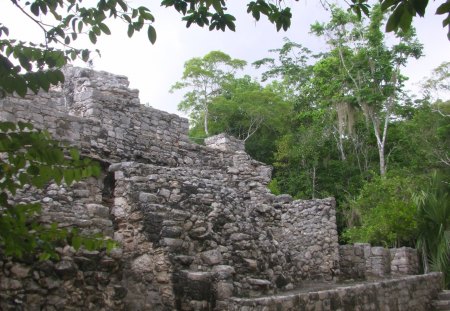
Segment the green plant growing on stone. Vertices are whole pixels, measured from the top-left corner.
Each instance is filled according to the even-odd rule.
[[[55,250],[55,245],[67,242],[77,249],[81,246],[91,250],[102,247],[112,248],[116,243],[99,235],[93,236],[82,236],[76,229],[70,230],[58,227],[58,224],[43,224],[38,221],[41,208],[39,203],[21,199],[21,194],[25,193],[33,187],[41,189],[50,182],[60,184],[70,185],[74,182],[89,176],[98,176],[100,172],[99,164],[86,158],[83,159],[75,148],[64,148],[60,143],[53,141],[47,133],[33,129],[32,125],[23,123],[0,122],[0,249],[4,255],[20,258],[31,255],[37,255],[42,259],[57,257]]]

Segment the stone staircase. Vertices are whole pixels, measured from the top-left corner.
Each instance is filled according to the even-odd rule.
[[[433,301],[432,303],[435,310],[448,310],[450,311],[450,290],[442,290],[438,295],[438,299]]]

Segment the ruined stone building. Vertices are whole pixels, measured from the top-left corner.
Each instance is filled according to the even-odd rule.
[[[271,168],[250,158],[245,152],[243,143],[224,134],[207,139],[204,146],[191,143],[188,138],[188,123],[186,119],[141,105],[136,90],[129,89],[126,77],[79,68],[69,68],[66,73],[66,82],[62,87],[43,93],[22,98],[11,97],[0,100],[0,121],[30,121],[36,128],[46,129],[57,139],[78,147],[84,156],[99,160],[102,164],[102,176],[85,180],[68,187],[51,184],[41,191],[36,190],[23,193],[19,200],[38,201],[44,206],[41,221],[79,227],[86,234],[100,232],[117,240],[120,246],[109,253],[102,251],[76,251],[69,246],[58,248],[62,260],[27,263],[0,258],[0,310],[426,310],[440,289],[440,274],[403,276],[417,273],[417,255],[410,249],[387,250],[366,245],[338,246],[334,198],[295,201],[288,195],[274,196],[266,187],[271,177]],[[381,276],[392,278],[355,286],[336,287],[334,283],[345,276],[360,280]],[[307,284],[330,284],[329,288],[305,290]]]

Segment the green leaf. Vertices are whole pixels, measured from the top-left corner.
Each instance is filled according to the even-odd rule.
[[[112,34],[111,33],[110,29],[103,23],[101,23],[100,22],[99,27],[103,33],[107,34],[108,35]]]
[[[89,37],[90,41],[94,44],[96,44],[97,40],[97,37],[94,31],[91,30],[89,33]]]
[[[82,243],[82,240],[80,236],[76,235],[72,237],[71,242],[72,247],[74,247],[76,251],[77,250],[81,247]]]
[[[126,14],[123,14],[122,16],[130,25],[132,22],[132,21],[130,17]]]
[[[128,6],[126,5],[124,1],[120,0],[118,0],[117,3],[119,4],[123,11],[127,12],[128,8]]]
[[[47,13],[47,7],[46,2],[42,1],[40,1],[39,4],[39,6],[43,14],[46,15]]]
[[[445,19],[444,19],[443,23],[442,21],[443,27],[445,27],[450,24],[450,15]]]
[[[69,151],[70,155],[73,160],[79,160],[80,158],[80,154],[78,150],[79,149],[74,148],[70,148]]]
[[[33,175],[39,175],[40,170],[38,169],[40,168],[34,165],[30,165],[27,170],[28,174]]]
[[[83,49],[81,54],[82,58],[83,61],[86,62],[89,60],[90,52],[89,50],[85,49]]]
[[[406,32],[407,31],[408,31],[411,25],[413,16],[407,12],[405,11],[402,16],[400,20],[400,21],[399,25],[402,30]]]
[[[213,0],[212,3],[213,6],[216,12],[221,13],[223,13],[223,9],[221,4],[220,1],[216,0]]]
[[[450,13],[450,2],[447,1],[447,2],[440,5],[437,9],[435,14],[440,15]]]
[[[396,31],[398,28],[401,21],[404,9],[404,7],[403,6],[399,6],[399,8],[398,6],[391,15],[390,15],[386,24],[386,32]]]
[[[81,33],[84,25],[83,21],[79,21],[78,24],[78,32]]]
[[[26,95],[27,91],[27,86],[26,82],[23,77],[19,76],[15,79],[14,83],[15,89],[15,90],[19,96],[23,97]]]
[[[425,11],[428,4],[428,0],[412,0],[412,5],[414,9],[418,14],[418,15],[422,17],[425,15]]]
[[[130,24],[128,27],[127,36],[131,38],[132,37],[134,33],[134,29],[133,25]]]
[[[71,185],[74,180],[74,175],[72,170],[68,169],[66,170],[65,170],[63,174],[64,176],[64,180],[67,185]]]
[[[39,16],[40,11],[39,8],[39,4],[37,2],[33,2],[30,7],[31,12],[36,16]]]
[[[5,192],[1,192],[0,195],[0,206],[5,206],[9,203],[7,202],[8,200],[8,196]]]
[[[148,28],[148,37],[151,43],[154,44],[156,42],[157,36],[155,28],[151,25],[149,25]]]

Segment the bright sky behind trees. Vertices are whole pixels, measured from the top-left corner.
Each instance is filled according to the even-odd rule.
[[[317,52],[326,47],[323,42],[309,34],[309,25],[317,20],[326,22],[328,14],[318,1],[287,1],[287,5],[292,7],[293,13],[292,25],[288,31],[276,31],[275,26],[262,19],[257,23],[246,12],[245,2],[237,1],[229,1],[229,13],[236,17],[236,32],[207,31],[194,25],[187,29],[184,23],[180,21],[181,17],[174,9],[159,7],[158,2],[152,4],[148,1],[129,1],[131,6],[147,5],[157,19],[154,24],[158,37],[155,45],[151,45],[145,32],[135,34],[132,39],[127,38],[125,26],[111,22],[107,23],[112,32],[112,36],[102,36],[94,47],[87,39],[78,39],[77,46],[101,50],[102,57],[95,57],[93,68],[127,76],[131,83],[131,87],[139,89],[142,103],[148,103],[155,108],[176,113],[176,107],[182,98],[182,93],[169,94],[169,87],[181,78],[184,62],[194,57],[201,57],[213,50],[220,50],[235,58],[244,59],[250,63],[269,55],[268,50],[281,47],[284,36]],[[425,18],[414,20],[419,39],[424,45],[425,56],[421,59],[410,63],[405,72],[411,79],[410,86],[420,81],[442,62],[450,60],[450,43],[446,37],[446,29],[441,27],[442,17],[433,15],[438,5],[431,1]],[[0,21],[10,28],[10,37],[36,41],[43,35],[38,28],[6,0],[2,4],[0,12]],[[251,69],[249,65],[247,73],[257,73]],[[342,1],[341,5],[347,5]]]

